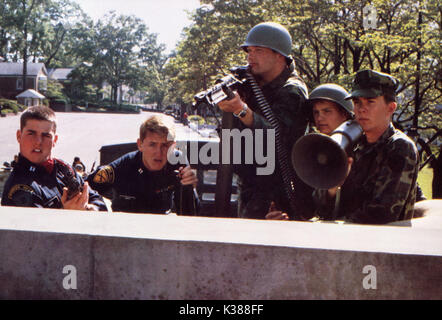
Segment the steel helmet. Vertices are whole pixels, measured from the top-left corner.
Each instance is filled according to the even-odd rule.
[[[291,59],[290,55],[292,50],[292,40],[291,36],[285,27],[277,23],[273,22],[265,22],[257,25],[252,28],[249,32],[244,43],[240,46],[246,51],[248,46],[253,46],[264,47],[269,48],[279,53],[285,57]]]
[[[353,102],[350,100],[344,100],[349,94],[344,88],[336,84],[327,83],[320,85],[313,90],[311,92],[308,100],[311,106],[314,100],[328,100],[336,103],[339,105],[348,113],[353,117],[354,115],[353,108],[354,110]]]

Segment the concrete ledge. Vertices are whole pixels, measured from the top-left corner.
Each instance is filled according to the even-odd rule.
[[[431,226],[415,227],[345,225],[325,223],[262,221],[234,219],[127,214],[119,213],[95,213],[42,209],[0,207],[0,298],[7,299],[280,299],[442,299],[442,236],[441,219],[433,218]],[[66,276],[62,271],[65,265],[75,266],[77,273],[77,289],[64,290],[62,281]],[[376,267],[376,289],[364,289],[363,282],[368,275],[362,271],[367,264]]]

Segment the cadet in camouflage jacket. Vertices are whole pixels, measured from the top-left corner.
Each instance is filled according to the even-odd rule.
[[[418,171],[417,161],[418,163],[417,150],[413,142],[404,134],[390,125],[388,129],[377,142],[371,145],[367,143],[365,137],[357,146],[354,152],[354,163],[350,173],[341,189],[340,199],[337,217],[333,217],[335,202],[327,196],[327,190],[316,190],[317,195],[321,198],[319,214],[322,218],[328,219],[343,218],[354,223],[381,224],[399,220],[406,220],[412,218],[414,204],[416,197],[416,183]]]
[[[399,82],[389,75],[369,70],[365,70],[358,73],[353,83],[353,90],[349,97],[355,102],[355,109],[356,119],[364,130],[365,134],[354,150],[352,168],[342,187],[335,189],[335,196],[331,196],[330,192],[326,190],[315,190],[314,196],[318,204],[317,212],[320,217],[326,219],[343,219],[354,223],[377,224],[385,224],[393,221],[411,219],[413,215],[413,209],[416,197],[416,184],[418,172],[418,154],[417,149],[413,141],[400,131],[394,128],[391,122],[379,138],[375,141],[368,142],[366,130],[373,130],[367,124],[369,116],[362,112],[362,99],[368,101],[364,108],[373,109],[378,107],[370,105],[377,97],[394,96]]]

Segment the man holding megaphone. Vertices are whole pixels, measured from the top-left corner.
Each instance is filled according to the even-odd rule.
[[[309,98],[306,102],[307,109],[311,112],[310,116],[316,130],[323,137],[330,134],[343,123],[354,118],[353,105],[353,101],[344,99],[350,94],[344,88],[336,84],[330,83],[326,83],[318,86],[311,92]],[[273,202],[266,216],[266,219],[273,220],[289,220],[287,213],[277,209]],[[307,150],[297,150],[298,161],[306,162],[311,165],[308,153],[315,153],[309,141],[306,145]],[[305,181],[309,186],[312,178],[312,172],[304,172],[311,179]],[[313,145],[317,142],[310,140]],[[313,169],[312,171],[317,174],[317,170]],[[314,189],[310,189],[310,194],[312,193]],[[303,176],[302,172],[297,172]]]
[[[387,74],[370,70],[364,70],[357,73],[352,85],[352,92],[345,98],[353,101],[354,107],[355,119],[362,129],[363,135],[353,150],[353,156],[348,159],[348,170],[343,181],[336,186],[324,190],[318,189],[314,191],[314,196],[318,203],[318,213],[320,217],[328,219],[344,219],[351,222],[373,224],[385,224],[393,221],[411,219],[413,215],[413,208],[416,197],[416,183],[418,171],[418,152],[414,142],[403,133],[395,128],[391,122],[393,114],[397,108],[396,93],[399,83],[397,79]]]

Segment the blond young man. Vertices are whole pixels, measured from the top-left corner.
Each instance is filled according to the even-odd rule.
[[[174,210],[177,214],[196,215],[199,207],[199,200],[194,189],[197,183],[196,175],[189,165],[172,164],[168,162],[168,152],[180,152],[175,149],[175,125],[162,116],[151,116],[140,127],[140,133],[137,143],[138,150],[127,154],[104,166],[100,167],[88,177],[89,183],[101,193],[105,194],[112,191],[112,207],[113,211],[144,213],[166,213]]]

